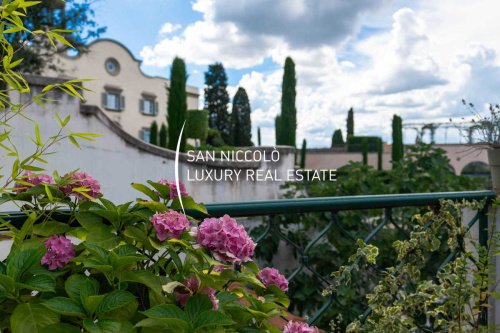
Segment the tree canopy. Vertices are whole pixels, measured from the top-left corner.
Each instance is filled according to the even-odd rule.
[[[343,137],[341,129],[338,129],[334,131],[332,138],[332,148],[336,145],[341,145],[345,143]]]
[[[205,74],[205,87],[204,91],[205,103],[205,108],[209,113],[209,127],[218,130],[226,144],[232,144],[231,129],[231,119],[228,110],[229,96],[227,90],[227,76],[222,63],[215,63],[208,66],[208,70]]]
[[[181,130],[186,118],[187,106],[186,85],[187,75],[184,61],[177,57],[173,61],[171,69],[171,76],[167,109],[168,119],[168,148],[175,150],[181,133]],[[181,140],[180,151],[185,151],[186,136],[183,133]]]
[[[285,61],[284,72],[282,84],[281,110],[281,114],[277,116],[275,121],[276,139],[276,145],[284,145],[295,146],[296,142],[296,130],[297,126],[296,109],[296,84],[295,65],[293,61],[290,57],[287,57]]]
[[[99,27],[94,18],[95,13],[93,7],[95,0],[45,0],[40,2],[37,6],[27,8],[27,13],[24,19],[24,24],[27,29],[32,30],[38,29],[51,30],[54,32],[51,38],[40,38],[35,34],[30,34],[23,31],[14,32],[6,35],[7,39],[11,42],[12,46],[17,50],[16,59],[24,58],[23,62],[19,65],[19,71],[33,74],[40,74],[46,66],[51,69],[57,69],[57,63],[53,61],[56,53],[66,52],[69,48],[65,43],[61,43],[57,35],[64,35],[65,39],[79,52],[85,52],[85,46],[91,40],[99,37],[107,29],[104,27]],[[55,49],[52,44],[58,45]],[[29,47],[23,47],[28,43]]]
[[[241,147],[252,146],[253,144],[251,140],[251,109],[249,101],[248,96],[244,88],[239,87],[233,99],[233,103],[231,116],[232,120],[233,144],[234,146]]]

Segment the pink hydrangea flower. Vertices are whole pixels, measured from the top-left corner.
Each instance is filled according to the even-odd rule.
[[[174,199],[174,198],[178,197],[176,181],[169,181],[165,179],[160,179],[157,183],[164,185],[168,185],[170,189],[170,199]],[[189,195],[184,183],[179,181],[179,185],[180,191],[181,196],[187,196]]]
[[[95,179],[85,172],[76,172],[67,178],[70,182],[70,184],[61,187],[60,189],[66,196],[72,195],[82,200],[88,200],[88,198],[82,194],[74,191],[75,188],[79,188],[83,187],[87,189],[84,193],[94,199],[102,195],[99,182]]]
[[[189,222],[186,216],[183,214],[173,210],[167,210],[167,211],[159,213],[154,214],[150,219],[156,231],[158,239],[162,241],[169,237],[178,239],[184,230],[186,230],[189,226]]]
[[[191,292],[176,292],[176,298],[182,308],[186,305],[190,297],[194,294],[198,292],[200,286],[198,278],[194,274],[184,282],[184,286]],[[209,297],[212,303],[213,310],[218,310],[219,300],[215,296],[216,289],[205,287],[201,292]]]
[[[238,224],[236,220],[227,215],[220,218],[206,218],[197,229],[197,243],[212,252],[213,256],[218,260],[230,262],[236,264],[240,264],[244,262],[250,261],[254,253],[255,244],[248,235],[243,226]]]
[[[318,327],[310,326],[306,323],[289,321],[287,325],[284,328],[283,333],[319,333]]]
[[[280,273],[277,269],[273,268],[263,268],[257,275],[258,279],[267,287],[271,285],[275,285],[285,292],[288,291],[288,282],[284,275],[280,274]]]
[[[46,254],[42,257],[41,262],[42,265],[47,265],[50,270],[54,270],[63,267],[68,264],[71,259],[75,256],[74,247],[70,240],[63,235],[54,235],[44,242],[47,249]]]
[[[22,176],[21,179],[25,182],[32,184],[34,186],[41,184],[55,184],[54,179],[50,176],[46,174],[34,174],[33,172],[29,171],[25,171]],[[26,185],[18,183],[17,183],[15,185],[17,194],[18,193],[22,193],[29,189],[30,188]]]

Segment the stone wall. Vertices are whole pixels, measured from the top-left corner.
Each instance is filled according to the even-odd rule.
[[[69,114],[71,118],[68,126],[72,131],[98,133],[102,135],[97,142],[82,141],[80,150],[67,141],[53,147],[56,153],[48,157],[49,164],[47,168],[50,173],[55,170],[62,174],[79,168],[88,172],[101,182],[103,192],[106,198],[119,203],[134,200],[141,195],[129,185],[133,182],[144,182],[161,178],[174,179],[174,170],[175,152],[148,144],[129,134],[109,118],[100,108],[93,106],[81,106],[78,100],[64,95],[58,103],[49,103],[47,109],[33,103],[23,112],[39,123],[42,139],[57,132],[58,128],[55,112],[62,118]],[[234,170],[261,170],[272,169],[281,174],[294,167],[294,147],[277,147],[281,158],[276,162],[237,162],[217,160],[213,162],[188,162],[186,154],[179,154],[180,179],[185,182],[188,190],[197,200],[205,202],[219,202],[276,199],[280,196],[280,186],[284,181],[271,181],[233,180],[201,182],[188,181],[187,176],[188,171],[192,173],[204,171],[220,172],[227,169]],[[34,131],[34,123],[18,116],[9,123],[15,128],[14,137],[20,151],[26,154],[33,152],[35,147],[29,137]],[[2,174],[9,174],[12,160],[5,160]],[[256,148],[264,152],[274,151],[273,147]],[[6,210],[4,205],[1,210]]]

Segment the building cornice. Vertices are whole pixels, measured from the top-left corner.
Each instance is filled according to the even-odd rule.
[[[139,71],[144,77],[148,78],[165,80],[169,85],[170,81],[168,78],[162,76],[156,75],[155,76],[144,73],[141,68],[142,60],[136,58],[127,46],[120,42],[114,39],[108,38],[100,38],[102,39],[97,39],[89,43],[85,48],[90,49],[93,45],[104,42],[107,43],[112,43],[120,47],[126,51],[133,61],[137,63]],[[186,85],[186,91],[187,95],[195,97],[199,97],[199,91],[197,87]],[[67,59],[72,60],[76,60],[83,56],[87,51],[83,51],[74,56],[70,56],[65,54],[61,55]]]

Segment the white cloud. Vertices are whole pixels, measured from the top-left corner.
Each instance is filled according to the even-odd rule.
[[[294,47],[316,46],[337,44],[352,36],[359,28],[362,17],[369,11],[373,13],[378,8],[383,8],[388,1],[359,0],[353,1],[325,0],[242,0],[236,1],[230,0],[213,1],[213,17],[218,22],[232,22],[246,34],[272,36],[281,38]]]
[[[257,65],[263,62],[265,54],[261,51],[272,45],[271,39],[263,37],[261,38],[251,38],[248,36],[240,34],[237,27],[233,23],[216,24],[212,21],[198,21],[186,27],[184,31],[179,35],[164,38],[154,46],[146,46],[141,50],[140,55],[143,58],[146,65],[162,67],[168,66],[176,55],[185,59],[189,62],[199,65],[206,65],[218,61],[222,61],[227,68],[246,68]]]
[[[500,5],[494,0],[481,0],[457,5],[455,0],[425,0],[411,4],[412,8],[403,8],[404,0],[388,0],[384,2],[328,0],[307,1],[303,0],[197,0],[193,5],[193,10],[203,13],[203,18],[172,34],[163,37],[156,45],[143,47],[141,55],[146,65],[167,66],[177,54],[193,64],[204,65],[220,60],[229,69],[246,69],[237,84],[247,90],[252,107],[252,123],[255,129],[260,126],[264,143],[274,144],[274,118],[280,109],[282,65],[286,56],[290,56],[295,60],[297,77],[298,145],[306,136],[309,146],[325,146],[329,144],[331,135],[336,128],[344,130],[347,110],[352,106],[355,110],[355,129],[358,134],[381,135],[390,142],[390,120],[394,114],[400,114],[406,122],[429,122],[467,115],[467,110],[460,105],[462,97],[478,105],[496,101],[500,87],[500,41],[492,31],[500,31],[500,23],[495,14]],[[263,64],[266,59],[275,65],[257,71],[255,66]],[[360,27],[365,27],[361,34],[357,35]]]
[[[182,28],[183,27],[179,24],[173,24],[169,22],[165,22],[167,23],[163,24],[161,28],[160,27],[159,35],[163,36],[166,35],[170,34]]]

